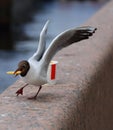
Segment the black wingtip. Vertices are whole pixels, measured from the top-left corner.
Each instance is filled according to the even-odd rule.
[[[95,27],[93,32],[96,33],[94,32],[98,29],[96,28]]]
[[[95,32],[97,29],[98,28],[90,27],[89,27],[87,31],[88,32],[92,34],[95,33]]]

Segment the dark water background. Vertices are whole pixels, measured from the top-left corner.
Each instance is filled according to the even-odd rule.
[[[53,38],[58,34],[63,31],[67,29],[79,26],[89,19],[92,15],[102,7],[105,3],[99,2],[93,2],[89,1],[81,2],[73,1],[75,2],[70,2],[66,3],[58,1],[57,2],[53,1],[55,2],[47,3],[45,4],[43,9],[39,11],[39,10],[32,14],[32,21],[28,22],[22,26],[23,30],[23,31],[30,39],[31,40],[16,41],[15,48],[15,50],[13,51],[6,51],[0,50],[0,64],[1,62],[0,69],[0,93],[2,92],[15,81],[16,81],[17,78],[15,78],[12,76],[6,74],[7,71],[11,70],[15,70],[19,61],[23,59],[28,59],[35,51],[37,47],[38,43],[39,34],[43,26],[48,19],[50,20],[50,24],[48,29],[47,46]]]

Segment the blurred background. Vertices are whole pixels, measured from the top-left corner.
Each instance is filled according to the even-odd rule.
[[[0,0],[0,93],[2,92],[9,86],[18,79],[11,75],[7,75],[6,72],[10,70],[15,70],[19,61],[24,59],[28,59],[35,52],[37,48],[39,36],[41,30],[48,19],[50,20],[50,24],[48,29],[47,40],[47,46],[48,46],[52,39],[57,35],[63,31],[67,29],[72,28],[79,26],[80,26],[85,22],[103,6],[109,1],[107,0]]]

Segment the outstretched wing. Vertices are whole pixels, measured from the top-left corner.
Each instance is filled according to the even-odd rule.
[[[39,61],[42,57],[45,51],[46,47],[46,38],[47,28],[49,23],[49,19],[44,26],[40,34],[39,42],[37,50],[34,54],[30,59],[33,59]]]
[[[78,28],[68,30],[58,35],[51,43],[45,52],[42,58],[42,66],[46,69],[47,69],[49,64],[53,57],[57,52],[65,47],[66,47],[74,43],[78,42],[82,40],[88,39],[89,37],[93,35],[93,34],[96,30],[97,29],[89,26],[85,26],[83,27],[76,27]]]

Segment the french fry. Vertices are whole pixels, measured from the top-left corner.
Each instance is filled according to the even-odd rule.
[[[21,73],[21,71],[17,71],[16,73],[13,71],[7,71],[9,72],[5,72],[10,75],[16,74],[17,75]]]
[[[14,71],[9,71],[5,73],[12,75],[14,74]]]

